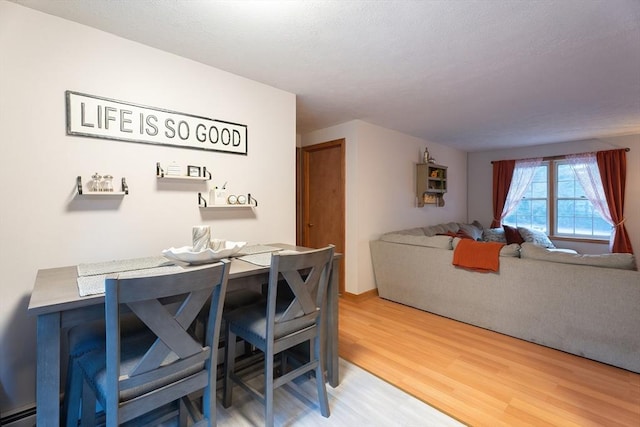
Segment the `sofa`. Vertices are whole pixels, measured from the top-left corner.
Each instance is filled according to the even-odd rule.
[[[478,222],[470,224],[452,223],[387,233],[370,243],[374,275],[380,297],[483,328],[639,373],[640,369],[640,276],[633,254],[581,255],[569,250],[559,250],[537,240],[535,235],[520,243],[507,243],[497,229],[484,229]],[[465,237],[480,241],[501,242],[497,272],[481,272],[451,264],[456,248]]]

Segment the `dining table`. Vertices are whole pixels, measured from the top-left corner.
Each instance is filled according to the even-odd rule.
[[[39,427],[60,425],[60,406],[61,386],[63,385],[61,359],[63,352],[64,335],[68,329],[80,324],[104,318],[104,293],[80,296],[78,284],[78,265],[60,267],[38,270],[28,307],[28,314],[37,316],[36,325],[37,332],[36,397],[36,419]],[[339,386],[338,329],[338,295],[341,254],[335,254],[333,262],[332,271],[328,284],[326,310],[322,327],[323,345],[325,354],[327,381],[331,387]],[[236,257],[231,257],[227,291],[238,289],[261,289],[268,281],[270,267],[248,262]],[[268,244],[282,249],[303,252],[312,249],[300,246],[277,243]]]

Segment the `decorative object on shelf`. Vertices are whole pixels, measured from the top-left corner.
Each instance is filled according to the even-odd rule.
[[[225,182],[220,189],[217,185],[214,189],[210,190],[210,199],[209,201],[211,205],[227,205],[227,195],[226,188],[227,182]]]
[[[234,199],[232,203],[229,199],[231,196],[227,197],[224,203],[218,204],[212,203],[208,203],[206,199],[202,195],[199,191],[198,196],[198,204],[200,208],[230,208],[237,207],[235,208],[248,207],[258,207],[258,201],[252,197],[250,193],[245,197],[244,195],[240,196],[233,195]],[[239,203],[239,198],[244,197],[244,203]],[[215,190],[211,190],[212,195]]]
[[[182,174],[182,169],[179,165],[174,162],[167,166],[167,170],[166,175],[169,176],[181,176]]]
[[[447,167],[428,162],[429,163],[420,163],[416,165],[416,194],[418,207],[422,207],[425,205],[434,205],[442,208],[445,204],[443,196],[447,191]]]
[[[92,179],[90,187],[90,191],[93,192],[99,192],[101,189],[101,184],[102,176],[100,175],[97,172],[91,176]]]
[[[237,196],[235,195],[229,195],[227,199],[228,204],[235,205],[233,204],[237,204]]]
[[[82,176],[77,176],[76,181],[76,189],[78,195],[114,196],[127,195],[129,194],[129,189],[124,176],[121,180],[121,191],[114,191],[112,181],[114,176],[108,175],[102,176],[97,173],[95,173],[92,178],[89,191],[83,191]]]
[[[109,174],[107,174],[103,176],[103,180],[101,186],[101,191],[108,192],[113,192],[113,176]]]
[[[197,166],[190,165],[188,166],[187,175],[190,177],[200,177],[201,171],[201,167]]]
[[[247,199],[246,196],[241,194],[237,196],[237,204],[243,205],[247,203]]]
[[[209,226],[193,226],[192,231],[192,250],[195,252],[199,252],[204,250],[209,247],[209,243],[211,239],[211,232]]]
[[[427,164],[428,163],[433,163],[435,162],[435,158],[431,157],[431,156],[428,150],[428,147],[425,147],[425,150],[423,156],[423,163]]]
[[[162,255],[171,260],[182,262],[194,265],[210,263],[218,261],[223,258],[227,258],[240,251],[240,249],[246,245],[246,242],[236,242],[214,239],[211,243],[211,247],[205,249],[201,251],[194,251],[192,247],[188,246],[177,248],[172,247],[162,251]]]

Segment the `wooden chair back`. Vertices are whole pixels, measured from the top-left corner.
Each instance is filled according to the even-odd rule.
[[[118,424],[136,417],[150,410],[179,399],[194,391],[205,389],[203,411],[209,425],[215,425],[215,395],[217,352],[222,310],[227,284],[229,268],[228,260],[211,266],[194,267],[184,272],[156,276],[106,280],[106,297],[105,309],[107,349],[106,356],[106,402],[107,426],[111,420]],[[150,345],[134,365],[126,367],[124,376],[121,367],[121,354],[128,350],[121,347],[120,314],[130,310],[141,320],[155,337]],[[210,297],[211,302],[204,346],[190,330],[190,326]],[[111,414],[118,414],[114,420]]]
[[[284,335],[313,325],[317,326],[325,303],[328,283],[331,271],[335,246],[331,245],[326,248],[308,252],[288,254],[284,253],[275,253],[272,258],[269,281],[267,315],[267,341],[272,341]],[[278,293],[284,293],[283,290],[289,294],[289,298],[284,298]],[[284,303],[289,304],[284,311],[278,306]]]

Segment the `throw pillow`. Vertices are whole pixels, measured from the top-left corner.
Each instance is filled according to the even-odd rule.
[[[512,227],[507,225],[503,225],[504,230],[507,243],[508,244],[517,243],[515,244],[520,244],[524,242],[524,240],[516,227]]]
[[[499,242],[506,243],[505,231],[501,228],[492,228],[488,229],[483,229],[483,240],[487,242]]]
[[[477,220],[470,224],[458,223],[460,231],[464,231],[471,239],[478,241],[482,241],[483,227]]]
[[[555,246],[549,239],[545,232],[530,229],[522,227],[518,227],[517,231],[518,230],[525,242],[530,242],[536,245],[541,246],[547,248],[555,248]]]

